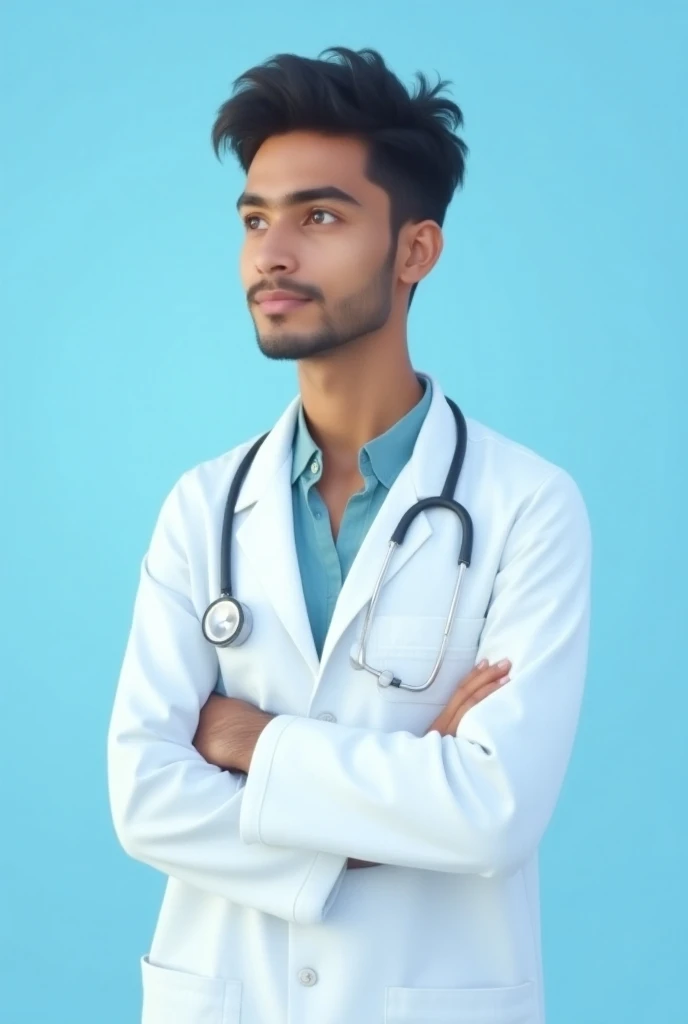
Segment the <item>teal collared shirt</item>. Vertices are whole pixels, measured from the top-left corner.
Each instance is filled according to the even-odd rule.
[[[364,481],[364,488],[349,499],[340,527],[336,543],[333,539],[328,510],[316,487],[322,475],[323,455],[309,433],[303,410],[300,406],[294,435],[292,469],[292,495],[295,544],[306,607],[317,652],[320,657],[339,593],[364,538],[393,483],[411,455],[432,399],[432,387],[428,378],[419,378],[425,386],[424,396],[414,408],[385,433],[367,443],[359,452],[359,468]]]

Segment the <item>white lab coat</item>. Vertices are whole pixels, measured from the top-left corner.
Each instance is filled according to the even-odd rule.
[[[108,738],[110,800],[116,832],[126,853],[170,876],[151,947],[141,959],[145,1024],[544,1024],[537,850],[560,791],[576,732],[586,669],[589,621],[590,532],[584,501],[568,473],[469,418],[467,455],[456,493],[475,521],[474,550],[443,669],[429,691],[379,690],[373,676],[353,669],[348,658],[395,526],[410,504],[441,491],[455,443],[455,423],[436,379],[433,398],[411,459],[401,472],[365,538],[339,597],[320,661],[316,656],[302,593],[292,530],[291,445],[299,399],[290,404],[258,454],[241,490],[232,549],[234,593],[254,612],[254,633],[242,647],[219,650],[204,641],[199,620],[219,589],[221,523],[230,482],[249,443],[185,472],[165,500],[144,560]],[[369,641],[369,661],[413,683],[425,680],[434,662],[456,577],[460,527],[452,513],[435,510],[419,515],[393,560]],[[259,739],[248,776],[211,767],[191,746],[200,710],[218,683],[222,690],[277,715]],[[424,733],[462,677],[482,658],[513,660],[512,681],[466,713],[454,738]],[[346,856],[380,862],[384,866],[346,871]]]

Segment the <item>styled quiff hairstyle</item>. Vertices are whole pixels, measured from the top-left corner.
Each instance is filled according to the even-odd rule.
[[[439,93],[451,83],[441,80],[432,88],[423,72],[417,72],[417,89],[411,94],[375,50],[332,47],[315,60],[291,54],[279,54],[243,73],[234,83],[233,96],[220,107],[210,136],[218,160],[223,149],[232,151],[246,173],[261,145],[270,137],[294,131],[315,131],[324,135],[355,137],[368,145],[367,179],[384,189],[390,197],[392,240],[396,240],[400,228],[406,223],[431,219],[441,226],[454,193],[463,183],[468,148],[456,132],[464,123],[459,105]]]

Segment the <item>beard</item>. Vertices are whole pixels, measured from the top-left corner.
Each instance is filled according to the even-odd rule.
[[[390,251],[382,267],[371,281],[360,291],[339,301],[330,313],[324,310],[321,325],[309,331],[296,332],[263,330],[262,334],[254,322],[258,346],[263,355],[273,360],[302,360],[338,349],[384,327],[390,316],[392,304],[393,266],[395,252]],[[271,323],[276,327],[287,322],[287,315],[271,316]]]

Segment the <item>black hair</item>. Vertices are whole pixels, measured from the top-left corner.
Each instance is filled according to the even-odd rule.
[[[222,148],[233,152],[246,173],[260,146],[271,136],[299,130],[359,138],[368,145],[367,179],[383,188],[390,197],[392,239],[397,237],[402,224],[430,219],[442,225],[453,194],[463,183],[468,147],[455,131],[463,125],[463,113],[454,101],[438,94],[451,83],[441,80],[432,88],[423,72],[417,72],[418,88],[412,95],[375,50],[332,47],[315,59],[282,53],[244,72],[234,83],[234,95],[220,107],[210,136],[218,159]]]

